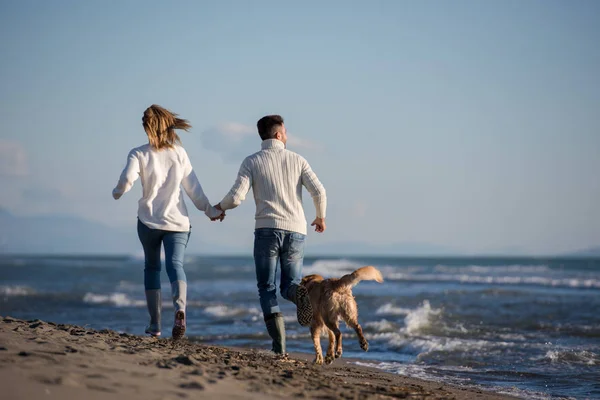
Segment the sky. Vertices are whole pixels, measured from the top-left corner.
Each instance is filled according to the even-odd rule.
[[[20,216],[69,215],[134,232],[140,182],[118,202],[110,197],[130,149],[147,142],[140,122],[144,109],[155,102],[189,119],[194,129],[180,136],[209,199],[216,204],[230,189],[243,158],[261,148],[254,124],[263,115],[277,113],[285,118],[289,139],[288,148],[305,156],[325,186],[328,194],[328,230],[322,235],[310,232],[308,245],[350,241],[374,244],[427,243],[467,253],[512,252],[549,254],[600,245],[600,23],[599,1],[392,1],[177,1],[39,1],[0,2],[0,207]],[[188,201],[195,240],[246,247],[252,242],[254,204],[251,196],[222,223],[211,223]],[[309,223],[315,217],[311,200],[305,191],[305,210]]]

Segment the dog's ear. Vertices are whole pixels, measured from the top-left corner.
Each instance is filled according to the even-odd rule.
[[[303,278],[301,282],[302,285],[305,285],[315,280],[315,279],[319,276],[315,274],[311,274],[304,277]]]
[[[311,288],[313,284],[323,281],[324,279],[323,277],[317,274],[312,274],[304,277],[300,283],[308,289],[310,289]]]

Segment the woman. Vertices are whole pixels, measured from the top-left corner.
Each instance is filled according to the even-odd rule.
[[[161,286],[160,278],[161,264],[160,257],[162,244],[164,248],[166,271],[170,281],[175,314],[172,336],[175,340],[184,336],[186,325],[185,311],[187,292],[186,276],[183,267],[184,254],[190,235],[190,225],[187,209],[183,198],[182,187],[198,209],[204,212],[212,220],[223,220],[225,214],[211,206],[194,172],[187,154],[183,147],[175,129],[189,130],[191,126],[188,121],[157,105],[153,105],[145,110],[142,120],[149,143],[133,149],[129,152],[127,163],[113,192],[114,199],[118,199],[131,188],[136,179],[141,176],[143,192],[142,198],[138,202],[138,235],[144,250],[145,259],[144,280],[146,299],[151,321],[145,332],[153,336],[161,336]]]

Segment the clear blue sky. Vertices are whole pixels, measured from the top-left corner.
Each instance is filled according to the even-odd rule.
[[[110,196],[130,148],[146,142],[140,120],[144,109],[155,102],[191,120],[194,130],[181,136],[208,197],[215,203],[229,190],[243,156],[259,149],[259,136],[245,135],[263,114],[280,113],[285,117],[290,135],[299,140],[288,147],[305,155],[327,188],[329,200],[329,230],[323,235],[310,234],[309,245],[349,240],[373,243],[415,242],[436,244],[467,252],[519,251],[551,254],[600,244],[600,1],[307,1],[301,2],[251,1],[26,1],[0,2],[0,205],[18,215],[68,214],[118,227],[134,227],[139,186],[117,203]],[[223,224],[209,224],[199,212],[191,211],[196,238],[209,242],[252,243],[253,207],[252,196],[240,209],[231,211]],[[307,219],[312,220],[315,211],[306,199]]]

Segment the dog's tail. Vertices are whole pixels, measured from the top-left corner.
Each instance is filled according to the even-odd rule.
[[[366,266],[358,269],[353,272],[353,273],[342,276],[337,282],[337,286],[341,287],[345,286],[349,287],[353,287],[357,285],[360,281],[367,280],[374,280],[380,283],[384,281],[381,272],[373,266]]]

